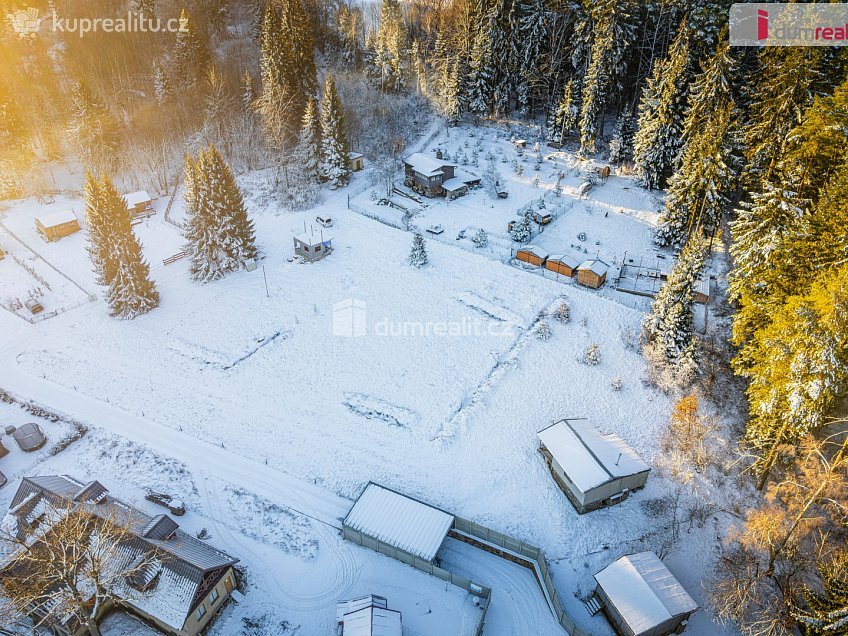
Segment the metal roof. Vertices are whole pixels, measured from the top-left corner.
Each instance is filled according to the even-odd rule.
[[[356,502],[344,521],[345,526],[431,562],[435,557],[454,521],[454,517],[443,511],[373,483],[369,483],[365,490]]]
[[[160,514],[155,517],[146,525],[142,531],[142,536],[147,539],[164,540],[168,539],[179,527],[175,521],[165,514]]]
[[[672,618],[691,613],[698,609],[698,605],[654,552],[644,552],[622,557],[593,576],[611,603],[637,636],[656,627]]]
[[[591,259],[585,261],[579,265],[578,270],[589,270],[599,276],[606,274],[609,268],[609,265],[603,261],[598,259]]]
[[[537,246],[533,245],[526,245],[516,251],[521,252],[530,253],[539,258],[544,260],[548,257],[548,253],[543,249]]]
[[[556,262],[564,264],[572,269],[576,269],[580,263],[579,259],[566,255],[552,255],[547,258],[548,262]]]
[[[634,450],[616,434],[603,434],[586,419],[566,419],[552,425],[538,433],[538,437],[577,488],[584,493],[603,484],[622,477],[638,474],[650,470],[649,466],[640,458]]]

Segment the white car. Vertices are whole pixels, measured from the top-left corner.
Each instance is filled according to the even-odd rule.
[[[315,221],[320,225],[325,228],[329,228],[333,226],[333,222],[331,218],[327,217],[317,216]]]

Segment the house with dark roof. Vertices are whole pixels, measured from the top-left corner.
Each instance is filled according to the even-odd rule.
[[[461,170],[454,164],[441,158],[440,154],[433,156],[422,153],[413,153],[404,159],[405,176],[404,185],[426,196],[431,197],[443,196],[452,199],[465,194],[469,188],[479,185],[481,181],[479,177]]]
[[[111,496],[99,481],[83,482],[67,475],[24,477],[2,522],[3,532],[29,544],[42,540],[51,529],[42,527],[38,520],[46,518],[44,512],[49,507],[95,515],[120,525],[127,535],[117,550],[113,567],[126,574],[112,591],[116,604],[127,609],[171,636],[195,636],[203,631],[233,592],[236,585],[234,567],[238,560],[183,531],[175,521],[165,514],[152,516]],[[0,582],[15,566],[15,558],[21,549],[18,543],[0,540]],[[50,624],[55,633],[71,636],[83,635],[87,630],[67,621],[60,620]],[[104,607],[104,615],[115,605]]]

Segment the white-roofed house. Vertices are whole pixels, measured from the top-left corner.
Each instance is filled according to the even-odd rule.
[[[35,224],[37,230],[46,241],[54,241],[74,233],[80,230],[79,221],[75,213],[71,210],[64,210],[62,211],[52,212],[36,217]]]
[[[679,634],[684,630],[692,613],[698,609],[698,605],[654,552],[643,552],[622,557],[594,575],[597,584],[595,595],[602,606],[607,617],[619,633],[625,636],[665,636],[672,633]]]
[[[580,514],[620,503],[632,492],[645,486],[650,468],[627,443],[615,434],[603,434],[587,420],[582,419],[564,419],[538,432],[540,443],[539,450],[546,462],[555,481]]]
[[[388,609],[386,598],[374,595],[370,595],[363,597],[337,603],[337,622],[339,629],[339,636],[402,636],[402,617],[399,611]]]
[[[405,173],[404,185],[428,197],[445,196],[451,199],[465,194],[470,187],[480,184],[480,178],[474,175],[458,169],[456,165],[443,159],[438,155],[434,156],[422,153],[413,153],[404,159]]]
[[[132,217],[150,216],[155,213],[150,195],[143,190],[123,195],[123,198],[126,203],[127,209]]]
[[[350,170],[354,172],[361,171],[364,167],[364,155],[361,153],[352,151],[348,153],[348,163]]]
[[[548,257],[548,253],[540,247],[533,245],[526,245],[516,251],[516,259],[530,264],[536,266],[543,266]]]
[[[609,269],[609,265],[600,259],[591,259],[583,262],[577,268],[578,283],[587,287],[596,289],[602,286],[606,280],[607,273]]]

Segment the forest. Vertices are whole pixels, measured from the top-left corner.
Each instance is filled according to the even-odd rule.
[[[89,174],[84,187],[91,225],[89,252],[115,317],[130,318],[154,309],[160,300],[128,222],[115,183],[130,184],[163,194],[183,183],[191,219],[187,231],[193,280],[210,281],[256,257],[253,233],[234,175],[271,167],[272,188],[289,209],[309,209],[323,186],[339,188],[348,181],[347,153],[355,147],[391,183],[410,140],[422,133],[434,115],[450,123],[511,119],[536,123],[543,143],[605,158],[620,172],[636,175],[643,188],[666,192],[655,241],[680,255],[643,326],[642,345],[652,382],[678,397],[667,445],[694,465],[711,430],[698,413],[698,397],[718,405],[738,399],[745,419],[733,442],[736,464],[756,494],[724,543],[712,581],[705,581],[714,613],[749,635],[848,634],[848,438],[845,433],[848,343],[848,51],[839,47],[730,47],[727,2],[674,0],[385,0],[367,4],[335,0],[53,0],[47,2],[0,0],[4,16],[35,6],[45,18],[40,33],[25,35],[3,27],[0,37],[0,200],[44,195],[56,187],[51,165],[79,161]],[[719,251],[730,253],[726,309],[733,326],[724,343],[700,339],[692,329],[693,289],[706,260]],[[125,16],[128,12],[181,25],[176,32],[80,33],[49,31],[54,17]]]

